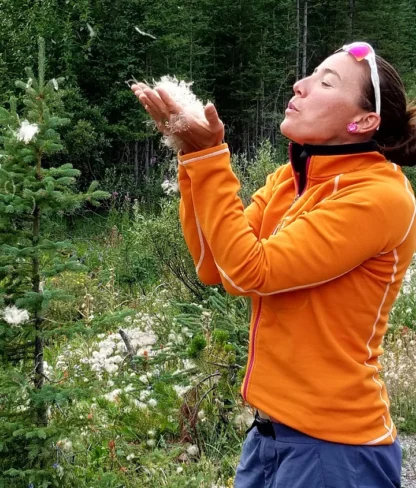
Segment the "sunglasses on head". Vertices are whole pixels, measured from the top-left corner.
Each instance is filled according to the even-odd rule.
[[[336,52],[343,51],[350,53],[358,61],[366,60],[370,67],[372,84],[374,89],[376,106],[376,113],[380,115],[381,105],[380,87],[380,83],[378,71],[376,61],[376,57],[375,52],[373,48],[370,44],[363,42],[356,42],[349,44],[345,45],[340,49]]]

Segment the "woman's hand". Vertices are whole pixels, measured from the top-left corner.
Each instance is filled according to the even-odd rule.
[[[208,148],[213,147],[222,143],[224,136],[224,126],[219,118],[214,105],[210,102],[205,106],[203,118],[197,116],[188,109],[185,109],[173,100],[171,96],[162,88],[151,89],[145,83],[138,83],[131,86],[132,90],[154,121],[159,131],[166,136],[174,136],[179,143],[180,149],[185,153],[193,152]]]

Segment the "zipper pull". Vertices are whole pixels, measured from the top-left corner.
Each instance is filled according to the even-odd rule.
[[[290,205],[288,210],[290,210],[290,209],[296,202],[300,197],[300,196],[301,195],[297,194],[294,199],[292,203]]]

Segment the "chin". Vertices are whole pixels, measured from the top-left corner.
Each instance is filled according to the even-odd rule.
[[[286,117],[280,125],[280,130],[283,136],[284,136],[294,142],[298,143],[302,145],[304,144],[304,139],[299,132],[294,125],[296,124],[291,124],[290,122]]]

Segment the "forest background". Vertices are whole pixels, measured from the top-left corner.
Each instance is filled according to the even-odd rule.
[[[239,1],[203,0],[174,1],[170,0],[82,0],[78,1],[62,0],[4,0],[0,2],[2,15],[0,38],[0,100],[5,103],[13,91],[15,79],[21,79],[24,66],[36,66],[38,36],[44,37],[47,46],[48,78],[65,76],[65,108],[71,116],[71,125],[61,134],[66,150],[61,157],[82,171],[82,181],[104,180],[108,190],[121,190],[135,196],[146,192],[145,181],[163,155],[156,134],[144,122],[147,116],[132,99],[125,82],[132,79],[152,81],[168,74],[194,83],[193,89],[199,96],[216,104],[227,128],[227,139],[234,153],[243,152],[251,156],[266,137],[274,147],[280,147],[284,160],[287,143],[280,135],[279,128],[295,80],[311,72],[318,63],[345,43],[356,39],[370,41],[378,53],[394,64],[402,76],[410,95],[416,93],[414,68],[416,64],[416,4],[410,0],[387,2],[379,0],[329,0],[325,1],[291,0],[243,0]],[[137,28],[155,37],[141,35]]]
[[[241,197],[247,204],[251,193],[265,182],[265,176],[287,160],[287,141],[278,133],[292,91],[292,85],[343,44],[356,40],[367,41],[399,70],[410,99],[416,98],[416,3],[412,0],[242,0],[238,1],[208,0],[0,0],[0,95],[2,134],[1,156],[18,165],[0,170],[0,286],[3,317],[0,321],[0,487],[230,487],[251,413],[238,394],[247,358],[249,305],[245,299],[226,296],[221,287],[204,287],[198,280],[180,232],[174,155],[165,148],[128,86],[131,79],[154,81],[167,74],[193,83],[193,91],[204,100],[214,102],[226,127],[226,139],[232,151],[234,168],[242,183]],[[412,264],[391,315],[385,346],[384,375],[392,401],[392,413],[404,439],[412,439],[416,431],[416,309],[415,298],[416,276]],[[49,180],[61,194],[34,186],[29,196],[24,177],[29,160],[40,176],[40,156]],[[41,131],[26,144],[14,136],[22,119],[37,120]],[[416,487],[413,443],[405,446],[405,488]],[[414,188],[416,184],[414,169],[405,170]],[[4,311],[17,303],[20,308],[12,317]],[[24,210],[24,199],[36,201],[32,210]],[[45,39],[46,56],[39,47],[39,38]],[[14,177],[12,197],[9,183]]]

